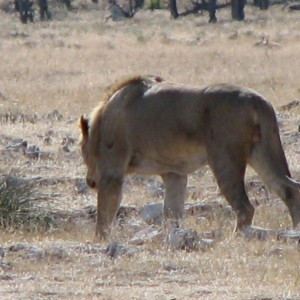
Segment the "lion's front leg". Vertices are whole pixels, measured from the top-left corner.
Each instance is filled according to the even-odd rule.
[[[186,195],[187,181],[187,175],[181,175],[173,173],[166,173],[161,176],[164,182],[165,189],[164,210],[164,217],[167,219],[178,219],[182,217],[184,212],[184,204]]]
[[[104,175],[101,180],[98,193],[97,206],[96,236],[98,237],[105,238],[109,231],[111,224],[117,213],[121,202],[122,190],[123,176]]]

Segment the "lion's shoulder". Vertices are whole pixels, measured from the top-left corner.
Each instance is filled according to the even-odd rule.
[[[96,106],[89,116],[89,123],[90,127],[97,128],[101,121],[102,116],[108,105],[112,100],[114,104],[113,106],[120,104],[114,101],[114,95],[124,88],[132,94],[132,98],[135,98],[134,95],[137,86],[137,90],[143,93],[155,85],[165,81],[160,76],[148,75],[138,75],[136,76],[130,76],[123,79],[108,87],[106,92],[104,96],[98,106]],[[128,96],[127,99],[128,101]]]
[[[124,78],[121,80],[117,82],[108,88],[103,103],[107,103],[115,93],[124,88],[139,84],[145,88],[147,89],[154,85],[155,84],[160,83],[164,81],[160,76],[148,75],[143,76],[141,75],[137,75],[135,76],[131,76]]]

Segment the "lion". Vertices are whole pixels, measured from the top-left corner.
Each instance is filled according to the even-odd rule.
[[[86,180],[89,187],[96,190],[98,199],[97,208],[96,236],[106,237],[111,224],[120,206],[123,180],[125,175],[135,172],[160,175],[164,183],[165,191],[163,214],[165,219],[179,219],[183,217],[188,174],[208,164],[215,177],[220,190],[236,214],[236,231],[240,231],[252,225],[254,209],[246,193],[244,179],[247,165],[251,166],[270,190],[275,191],[285,203],[289,210],[293,226],[296,227],[300,222],[300,182],[292,180],[281,142],[275,113],[273,107],[261,95],[250,89],[229,84],[218,84],[205,87],[190,87],[169,83],[158,77],[152,76],[138,76],[124,81],[114,87],[104,103],[95,108],[89,118],[81,116],[80,120],[81,134],[81,151],[87,170]]]

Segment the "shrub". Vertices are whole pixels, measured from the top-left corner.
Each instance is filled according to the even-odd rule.
[[[150,0],[148,7],[148,8],[152,10],[159,9],[165,9],[165,5],[163,1],[161,0]]]
[[[55,219],[48,209],[40,205],[40,200],[44,198],[39,195],[37,188],[35,188],[24,179],[11,176],[6,176],[0,180],[0,227],[7,229],[19,229],[43,231],[47,230],[55,226]]]

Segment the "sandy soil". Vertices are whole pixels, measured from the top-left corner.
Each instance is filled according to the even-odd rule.
[[[75,3],[81,9],[71,12],[50,2],[53,12],[53,21],[48,23],[20,24],[17,14],[0,12],[0,110],[1,116],[0,149],[1,153],[0,164],[1,175],[11,175],[28,179],[43,178],[44,182],[39,188],[47,198],[45,205],[50,210],[63,212],[72,217],[47,232],[0,231],[0,245],[6,254],[0,263],[0,299],[246,299],[300,299],[300,261],[298,241],[278,241],[273,235],[262,241],[232,236],[235,218],[220,194],[210,171],[206,168],[190,175],[187,202],[214,204],[214,210],[205,215],[186,216],[183,222],[185,228],[195,229],[201,237],[213,240],[213,247],[196,251],[172,250],[165,243],[164,231],[156,237],[147,239],[142,245],[133,245],[129,242],[140,231],[150,228],[138,215],[131,215],[115,224],[109,241],[101,242],[94,238],[95,218],[73,216],[85,207],[95,205],[95,194],[84,187],[85,170],[78,147],[79,130],[76,121],[81,114],[86,114],[98,104],[107,87],[124,76],[135,74],[157,74],[168,80],[190,85],[203,85],[219,82],[229,82],[250,87],[265,95],[275,107],[278,114],[282,139],[293,177],[300,180],[300,104],[300,83],[300,20],[298,12],[290,13],[281,6],[273,6],[265,13],[251,6],[246,8],[246,22],[232,22],[228,8],[217,13],[219,21],[216,25],[208,24],[208,14],[187,17],[173,21],[167,11],[139,11],[133,19],[122,22],[105,21],[106,12],[90,2]],[[291,224],[287,209],[277,196],[266,191],[254,173],[247,171],[247,186],[251,199],[256,207],[254,225],[276,230],[291,229]],[[162,202],[161,183],[159,177],[143,177],[136,175],[126,179],[123,204],[138,208],[148,202]],[[7,149],[9,145],[16,144],[21,139],[26,140],[29,146],[40,146],[40,155],[37,160],[20,152]],[[131,250],[113,260],[103,251],[110,241],[116,241]],[[149,231],[161,231],[161,226],[153,226]],[[294,105],[281,107],[294,101]]]

